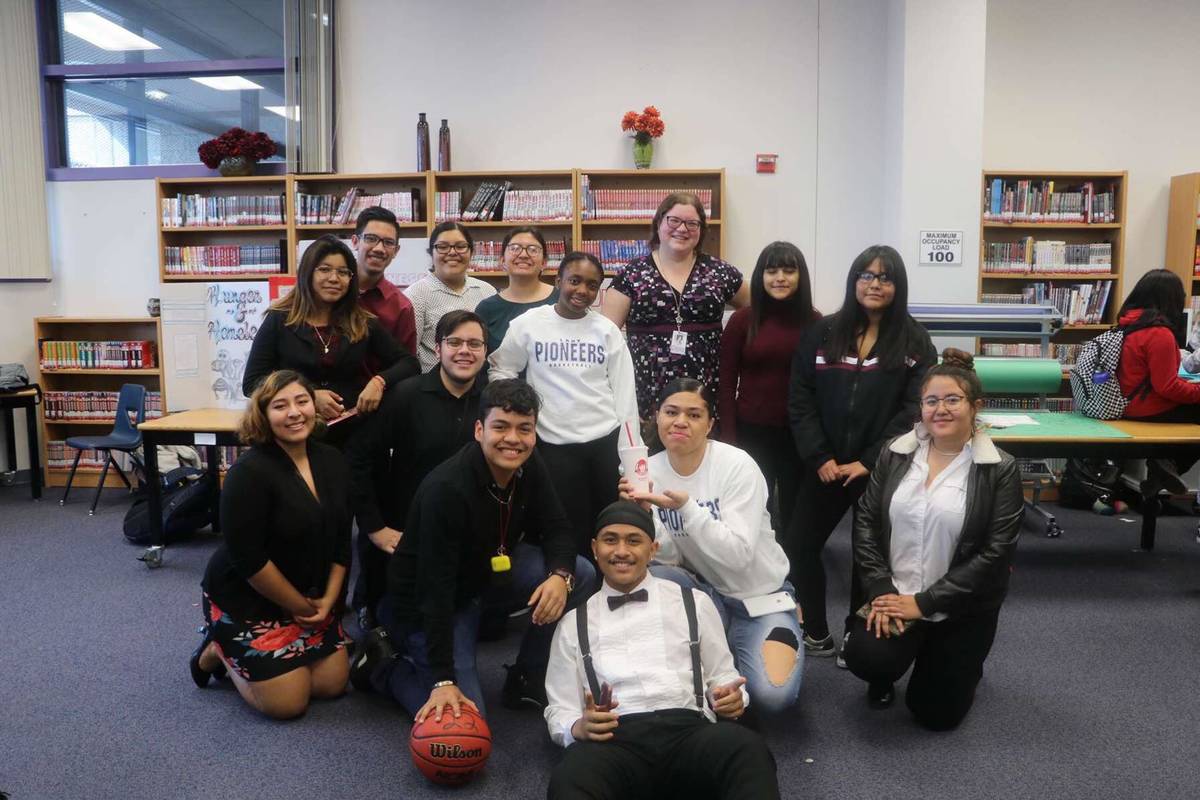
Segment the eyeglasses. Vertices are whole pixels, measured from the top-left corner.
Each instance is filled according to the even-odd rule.
[[[893,278],[889,273],[885,272],[876,273],[868,270],[863,270],[857,274],[856,278],[857,282],[865,285],[869,285],[877,279],[881,286],[889,286],[893,284]]]
[[[687,220],[672,216],[665,216],[664,220],[669,228],[673,230],[682,225],[690,232],[698,231],[701,225],[700,220]]]
[[[539,256],[543,253],[543,249],[540,245],[536,244],[523,245],[518,243],[512,243],[507,246],[507,252],[513,256],[517,256],[524,252],[531,256]]]
[[[459,349],[465,345],[470,351],[482,351],[485,347],[485,341],[478,339],[465,339],[457,337],[447,337],[442,340],[442,343],[452,349]]]
[[[960,395],[948,395],[944,397],[928,396],[921,399],[921,403],[924,408],[931,411],[936,410],[940,403],[949,411],[954,411],[961,407],[966,398]]]
[[[383,237],[370,233],[366,233],[361,238],[364,243],[371,247],[381,244],[388,249],[395,249],[398,245],[398,239]]]
[[[471,249],[469,244],[464,241],[451,243],[443,242],[436,243],[433,249],[438,253],[444,255],[452,251],[461,254],[466,253]]]
[[[318,276],[324,279],[334,276],[341,280],[349,281],[353,277],[354,273],[350,270],[345,268],[336,268],[324,265],[315,268],[314,272]]]

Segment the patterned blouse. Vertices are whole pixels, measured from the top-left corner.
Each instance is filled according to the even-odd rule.
[[[644,420],[652,417],[661,389],[673,379],[686,376],[700,380],[718,397],[718,368],[723,311],[726,304],[735,296],[743,281],[742,273],[729,263],[708,255],[699,255],[680,295],[662,276],[651,254],[635,259],[625,266],[613,281],[611,288],[630,298],[631,304],[626,327],[629,348],[633,357],[639,412]],[[687,333],[686,351],[681,354],[670,353],[675,330]]]

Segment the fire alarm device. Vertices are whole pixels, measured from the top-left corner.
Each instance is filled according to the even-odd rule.
[[[756,155],[756,171],[759,173],[775,173],[778,154],[770,153],[761,153]]]

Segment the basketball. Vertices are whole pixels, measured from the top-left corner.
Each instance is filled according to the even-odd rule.
[[[450,785],[462,785],[473,779],[484,767],[491,751],[491,734],[486,722],[478,713],[464,706],[461,715],[456,718],[451,711],[445,710],[439,723],[431,713],[422,723],[413,726],[410,741],[410,750],[414,764],[430,780],[436,783]]]

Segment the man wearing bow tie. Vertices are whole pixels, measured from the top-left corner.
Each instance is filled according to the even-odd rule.
[[[619,501],[601,511],[591,547],[604,581],[602,588],[583,605],[563,617],[554,636],[546,680],[548,702],[545,715],[551,738],[567,750],[552,774],[548,794],[552,800],[574,798],[619,798],[698,795],[763,800],[780,797],[774,759],[762,737],[734,721],[742,716],[749,698],[737,673],[716,608],[705,594],[650,576],[647,566],[657,551],[651,514],[633,502]]]

